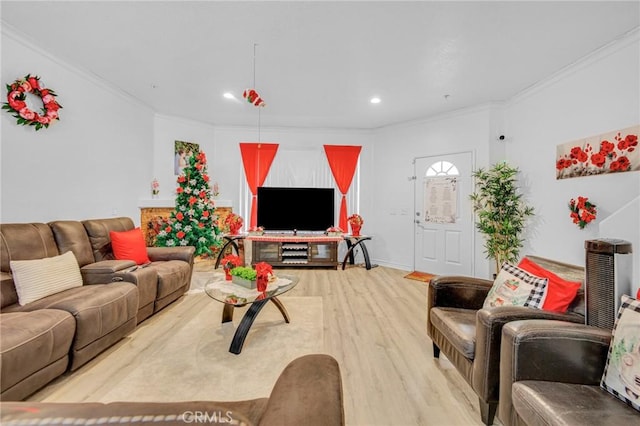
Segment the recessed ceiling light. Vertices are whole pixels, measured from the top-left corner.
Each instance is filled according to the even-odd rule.
[[[370,103],[375,104],[379,104],[381,101],[382,100],[378,97],[373,97],[370,99]]]
[[[227,99],[235,99],[235,97],[232,93],[228,92],[227,92],[223,94],[223,97]]]

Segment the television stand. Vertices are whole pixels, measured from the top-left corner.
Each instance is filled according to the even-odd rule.
[[[271,234],[260,236],[249,236],[245,238],[252,243],[252,265],[261,262],[265,262],[275,267],[321,267],[337,269],[338,265],[337,254],[338,245],[344,237],[331,237],[323,235],[305,234],[298,233],[297,235],[289,234]]]

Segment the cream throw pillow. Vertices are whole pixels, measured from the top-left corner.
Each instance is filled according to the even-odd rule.
[[[541,278],[530,274],[522,269],[505,262],[502,266],[484,302],[483,308],[502,306],[521,306],[541,309],[546,297],[548,280],[547,278]]]
[[[13,279],[19,299],[19,304],[23,306],[29,303],[70,288],[82,286],[83,282],[78,263],[73,253],[70,251],[58,256],[42,259],[10,261],[10,266],[13,275]]]

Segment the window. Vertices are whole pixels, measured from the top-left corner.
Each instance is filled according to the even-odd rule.
[[[460,174],[456,166],[450,162],[444,161],[439,161],[434,163],[427,169],[426,174],[427,177],[452,176],[459,176]]]

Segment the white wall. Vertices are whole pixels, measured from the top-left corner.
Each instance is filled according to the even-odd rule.
[[[200,151],[207,155],[207,167],[211,186],[217,181],[220,174],[215,166],[217,157],[215,149],[214,136],[214,127],[208,124],[184,119],[157,114],[154,119],[153,166],[153,175],[158,179],[160,186],[159,198],[173,200],[175,196],[175,189],[177,185],[177,177],[174,173],[175,140],[199,144]],[[224,194],[218,198],[225,199]],[[145,198],[151,197],[149,192]]]
[[[526,252],[584,266],[584,240],[612,237],[606,233],[600,234],[598,224],[640,195],[640,173],[632,172],[555,180],[556,145],[640,124],[640,31],[636,33],[601,50],[512,100],[507,108],[506,119],[509,125],[507,155],[509,161],[521,169],[528,198],[537,210],[534,224],[527,236]],[[585,195],[598,206],[598,220],[581,230],[570,221],[568,206],[569,199]],[[619,224],[620,228],[615,235],[637,236],[640,220],[636,215],[635,220]],[[634,245],[636,281],[640,280],[638,273],[640,246]],[[614,232],[610,223],[607,230]]]
[[[57,100],[64,107],[60,111],[60,119],[48,128],[36,132],[33,127],[19,126],[11,115],[3,110],[1,114],[1,222],[49,221],[59,219],[83,219],[116,216],[129,216],[138,224],[140,215],[137,205],[138,199],[147,192],[152,178],[153,158],[153,116],[151,110],[88,74],[49,55],[28,43],[4,25],[2,31],[2,83],[9,83],[30,73],[41,77],[41,82],[58,94]]]
[[[474,152],[475,163],[474,167],[484,167],[490,164],[490,152],[501,153],[501,148],[496,146],[496,134],[501,134],[496,125],[502,120],[491,116],[502,114],[501,108],[488,105],[439,116],[422,121],[387,127],[379,130],[377,135],[374,156],[374,168],[376,172],[373,181],[368,184],[374,189],[373,208],[374,229],[375,237],[372,241],[371,255],[377,263],[412,271],[413,266],[414,240],[413,214],[414,210],[414,182],[407,179],[414,174],[413,158],[466,151]],[[476,236],[476,275],[488,276],[489,262],[484,258],[481,239]],[[407,215],[392,213],[407,210]]]
[[[361,182],[369,182],[372,178],[372,140],[371,132],[355,130],[309,129],[297,128],[267,128],[261,127],[260,141],[266,143],[279,143],[279,150],[295,148],[322,150],[323,144],[342,145],[361,145],[362,149],[360,157],[360,172]],[[220,183],[221,198],[232,199],[234,209],[242,208],[240,197],[245,180],[239,146],[239,142],[258,142],[256,128],[230,127],[218,127],[215,132],[215,146],[217,154],[214,160],[215,168],[219,173],[217,178]],[[371,215],[370,210],[372,195],[372,187],[364,183],[361,187],[361,198],[360,213],[366,219]]]

